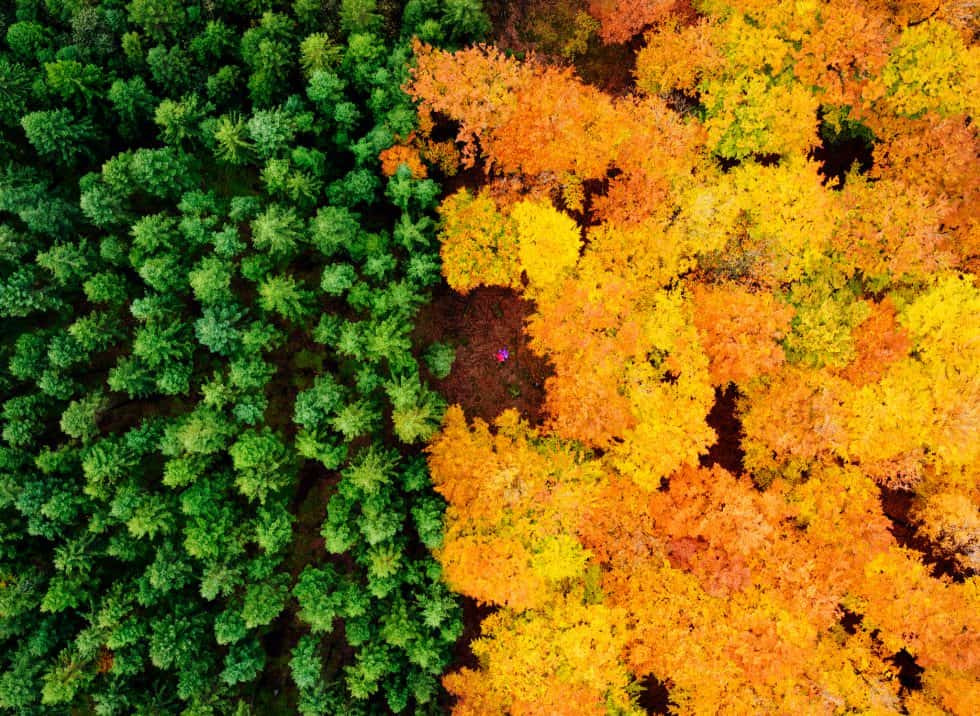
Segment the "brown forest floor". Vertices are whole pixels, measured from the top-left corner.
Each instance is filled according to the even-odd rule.
[[[444,288],[419,315],[415,336],[418,345],[425,346],[437,341],[448,343],[457,349],[451,374],[444,380],[430,379],[431,383],[450,403],[462,406],[468,418],[478,417],[489,422],[507,408],[514,408],[533,424],[541,424],[544,381],[552,373],[547,361],[530,350],[523,329],[525,321],[534,309],[533,304],[521,298],[512,290],[498,287],[477,288],[465,296]],[[505,362],[498,362],[494,356],[499,349],[506,349],[511,354]]]

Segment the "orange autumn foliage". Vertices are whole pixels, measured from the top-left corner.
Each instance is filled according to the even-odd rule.
[[[463,144],[464,165],[472,166],[476,159],[478,143],[490,166],[498,166],[503,171],[539,175],[545,166],[585,177],[603,176],[609,163],[609,147],[615,144],[615,137],[606,133],[614,127],[611,101],[601,93],[576,82],[569,71],[531,63],[519,64],[492,48],[476,47],[453,54],[425,47],[416,49],[418,60],[409,90],[420,103],[421,112],[438,112],[454,118],[461,124],[456,140]]]
[[[427,177],[427,170],[421,159],[418,150],[411,146],[400,144],[396,144],[380,153],[381,169],[385,176],[393,176],[401,165],[406,165],[410,171],[413,178],[419,179]]]
[[[935,544],[945,558],[953,560],[963,572],[980,573],[980,500],[966,492],[953,489],[947,489],[923,496],[913,507],[912,518],[918,529],[918,534]]]
[[[980,133],[975,122],[969,122],[965,116],[940,117],[933,113],[917,119],[908,119],[892,123],[875,148],[872,176],[901,182],[912,191],[926,195],[939,208],[941,224],[949,235],[949,249],[955,253],[956,261],[964,267],[973,266],[980,260],[980,217],[975,209],[980,199],[980,173],[976,169],[975,157],[980,156]]]
[[[439,168],[442,173],[448,177],[455,176],[458,171],[461,158],[460,153],[452,140],[436,141],[429,139],[423,142],[420,151],[420,155],[424,161]]]
[[[460,715],[638,713],[633,683],[652,676],[667,686],[673,713],[975,713],[980,679],[978,561],[980,510],[980,291],[976,283],[980,173],[976,122],[977,44],[961,4],[848,0],[778,3],[761,0],[702,0],[697,18],[666,3],[593,3],[605,39],[647,33],[637,60],[637,92],[613,97],[534,57],[521,63],[487,47],[449,53],[423,49],[409,90],[420,103],[425,138],[443,118],[454,122],[464,161],[486,171],[479,197],[451,195],[443,206],[443,269],[460,291],[482,284],[508,285],[535,302],[525,328],[532,350],[550,361],[541,426],[531,428],[507,412],[491,427],[453,408],[429,452],[433,481],[447,500],[446,540],[438,555],[452,587],[497,608],[473,649],[480,664],[445,677]],[[873,152],[873,166],[833,169],[834,152]],[[922,670],[922,689],[908,688],[898,666],[909,658]],[[737,395],[734,416],[714,400],[721,385]],[[894,494],[903,495],[909,516],[895,529]]]
[[[758,375],[772,372],[783,364],[785,356],[779,342],[785,335],[794,312],[792,307],[779,304],[770,293],[751,293],[738,286],[705,287],[698,285],[694,291],[694,321],[710,361],[709,367],[713,384],[723,386],[731,381],[743,383]]]
[[[853,385],[860,386],[880,380],[890,364],[905,357],[911,347],[908,331],[897,322],[894,303],[888,296],[879,303],[872,303],[869,317],[853,330],[856,359],[841,372]]]
[[[869,629],[879,629],[879,637],[889,653],[905,649],[924,667],[942,666],[953,671],[976,673],[980,664],[980,582],[975,576],[960,585],[931,577],[926,566],[913,553],[896,547],[875,557],[865,566],[866,579],[855,592]]]
[[[724,60],[722,53],[714,44],[712,26],[703,19],[697,23],[682,27],[675,22],[662,25],[646,36],[646,44],[637,54],[635,75],[638,88],[649,94],[659,94],[677,90],[693,94],[702,79],[711,76],[718,71]]]
[[[922,282],[929,276],[955,265],[956,261],[948,235],[942,229],[942,217],[946,209],[942,202],[901,182],[884,180],[871,183],[863,177],[853,177],[844,188],[841,197],[847,212],[844,221],[834,236],[833,242],[843,255],[842,265],[853,271],[860,271],[867,276],[889,281]]]
[[[859,107],[870,80],[879,74],[888,60],[888,50],[896,34],[886,15],[870,7],[862,0],[840,0],[827,3],[813,3],[811,12],[794,17],[786,31],[789,38],[800,37],[799,47],[792,50],[794,74],[802,84],[813,87],[825,105]]]
[[[935,667],[923,675],[923,697],[918,699],[918,693],[910,696],[909,713],[921,713],[974,714],[980,712],[980,681],[973,677]],[[936,707],[937,702],[942,709]]]
[[[577,439],[589,445],[605,446],[620,438],[636,425],[637,420],[632,411],[630,401],[622,392],[621,377],[614,364],[610,365],[607,351],[593,348],[582,351],[581,358],[596,367],[584,375],[576,368],[562,365],[545,381],[546,395],[545,409],[549,416],[548,428],[561,435]]]
[[[629,97],[619,102],[578,80],[572,72],[538,64],[533,58],[523,64],[506,57],[494,48],[478,47],[451,53],[422,46],[417,48],[418,60],[408,91],[419,101],[422,114],[438,112],[460,123],[456,141],[462,145],[463,166],[470,167],[481,157],[488,171],[525,176],[529,182],[603,179],[614,166],[626,167],[647,173],[649,181],[658,180],[661,194],[671,186],[658,178],[684,165],[697,152],[702,136],[697,127],[680,122],[657,97],[639,101]]]
[[[640,98],[619,99],[615,104],[616,115],[613,121],[624,136],[615,148],[612,164],[623,173],[611,178],[606,195],[596,197],[593,207],[596,218],[623,227],[636,227],[651,219],[658,222],[668,221],[677,208],[679,193],[692,183],[691,167],[699,164],[706,135],[699,124],[682,122],[660,98]]]
[[[469,167],[477,160],[477,141],[485,130],[510,119],[516,110],[515,90],[528,72],[522,66],[510,60],[497,50],[485,47],[477,47],[450,55],[419,44],[415,48],[417,60],[409,90],[414,98],[420,100],[419,111],[423,119],[433,111],[445,114],[459,121],[460,127],[456,138],[463,146],[463,165]]]
[[[629,472],[638,483],[650,490],[660,478],[685,463],[694,462],[715,437],[704,421],[713,398],[706,363],[690,318],[688,302],[681,292],[646,292],[596,265],[587,254],[580,263],[578,277],[538,297],[538,310],[527,323],[532,349],[548,356],[555,367],[555,376],[546,383],[548,427],[559,434],[600,448],[619,442],[614,452],[620,468]],[[582,376],[583,365],[589,365],[588,372]]]
[[[569,279],[538,299],[538,309],[528,322],[531,349],[549,357],[555,368],[555,375],[547,380],[546,406],[552,428],[563,435],[581,440],[590,445],[605,446],[636,424],[629,401],[622,391],[622,380],[627,361],[642,354],[640,320],[629,316],[635,295],[629,285],[609,276],[591,286],[580,281]],[[590,365],[590,370],[584,373],[579,369],[581,365]]]
[[[625,483],[613,480],[579,527],[583,542],[605,566],[603,585],[607,600],[628,610],[635,622],[626,656],[636,674],[669,675],[674,685],[670,695],[685,713],[743,712],[753,707],[769,712],[806,710],[817,692],[830,701],[864,709],[879,700],[897,707],[897,693],[879,674],[887,672],[865,631],[849,637],[838,626],[838,604],[863,576],[862,562],[887,549],[890,537],[878,509],[873,485],[852,475],[827,473],[808,491],[771,488],[765,495],[721,470],[694,470],[676,472],[662,491],[638,494]],[[864,537],[860,544],[842,543],[833,536],[842,526],[851,528]]]
[[[607,43],[626,42],[646,27],[669,16],[685,5],[684,0],[589,0],[589,11],[600,23],[599,36]]]

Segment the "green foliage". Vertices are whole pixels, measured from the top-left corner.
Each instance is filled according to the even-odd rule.
[[[289,257],[297,252],[303,236],[303,222],[292,209],[272,204],[252,222],[252,238],[253,244],[257,250],[264,252],[275,258]]]
[[[71,402],[62,415],[60,425],[63,432],[68,436],[88,442],[98,434],[97,418],[107,407],[106,397],[100,393],[93,393],[82,399]]]
[[[295,611],[311,630],[294,646],[290,663],[301,714],[371,713],[431,707],[454,638],[455,607],[423,547],[440,544],[442,502],[431,495],[418,444],[437,427],[443,404],[419,378],[411,323],[440,274],[432,211],[440,189],[403,171],[390,179],[381,176],[377,154],[415,131],[414,107],[402,90],[411,60],[409,10],[399,33],[397,4],[370,0],[269,3],[23,0],[0,12],[0,316],[0,389],[0,711],[15,713],[245,713],[269,660],[264,647]],[[300,470],[340,472],[321,527],[328,549],[346,555],[331,566],[308,563],[309,520],[295,505]],[[467,42],[479,33],[481,12],[474,2],[424,2],[415,15],[433,41]],[[433,375],[452,360],[444,351],[430,363]]]
[[[363,231],[360,226],[359,217],[344,207],[328,206],[320,209],[311,223],[310,229],[311,243],[322,255],[328,258],[332,257],[343,251],[350,253],[353,257],[358,258],[362,257],[361,249]]]
[[[212,107],[208,104],[200,105],[197,95],[188,95],[178,101],[166,99],[157,105],[154,117],[155,123],[161,128],[160,133],[161,139],[168,144],[179,145],[197,137],[200,132],[200,125]]]
[[[316,639],[308,635],[303,635],[291,653],[290,667],[293,677],[293,681],[301,692],[313,690],[321,681],[321,658],[318,652]]]
[[[336,263],[325,266],[322,274],[320,286],[322,291],[327,294],[333,296],[337,296],[344,295],[353,285],[357,278],[356,270],[350,264],[340,263]]]
[[[124,128],[128,131],[134,131],[141,122],[149,118],[156,103],[156,99],[149,90],[145,81],[142,77],[137,76],[126,80],[118,79],[113,82],[108,92],[108,98],[117,116],[123,123]]]
[[[260,159],[268,159],[289,147],[295,138],[298,128],[295,117],[280,109],[255,112],[247,124],[249,135],[253,138],[256,153]]]
[[[327,33],[315,33],[304,38],[300,44],[300,64],[304,72],[308,76],[335,68],[339,65],[343,55],[343,49],[334,42]]]
[[[247,629],[252,629],[257,626],[263,626],[269,624],[284,608],[287,592],[287,586],[282,578],[274,580],[249,584],[245,592],[242,616]]]
[[[94,137],[94,128],[87,119],[77,119],[67,108],[47,111],[39,111],[26,114],[21,118],[21,123],[28,140],[42,157],[51,159],[62,164],[70,164],[85,148],[85,143]]]
[[[307,567],[301,575],[293,591],[299,602],[301,618],[310,625],[314,633],[332,632],[334,620],[343,613],[351,614],[351,609],[356,609],[356,602],[347,603],[343,601],[344,592],[342,588],[338,589],[344,582],[330,566],[321,569]]]
[[[330,426],[344,437],[348,442],[372,432],[380,426],[381,418],[380,412],[375,404],[368,400],[358,400],[358,401],[344,405],[335,415],[330,422]]]
[[[148,37],[160,41],[165,41],[176,36],[186,21],[185,3],[180,0],[132,0],[127,7],[130,22],[142,28]]]
[[[480,41],[491,31],[491,23],[479,0],[445,0],[441,23],[441,27],[448,28],[450,41],[457,44]]]
[[[31,76],[29,71],[24,65],[10,61],[6,58],[0,57],[0,86],[4,86],[4,92],[0,97],[0,124],[11,126],[16,125],[31,93]]]
[[[313,306],[313,294],[309,291],[304,289],[292,278],[288,276],[279,275],[266,278],[259,287],[259,305],[263,310],[276,314],[287,321],[296,322],[301,322],[304,317],[310,314]]]
[[[295,401],[293,421],[298,425],[309,428],[317,428],[325,425],[329,417],[342,402],[345,391],[332,375],[327,374],[319,376],[315,379],[313,387],[298,394]]]
[[[291,456],[284,442],[267,427],[260,431],[250,431],[242,433],[237,440],[228,450],[237,473],[236,484],[243,495],[251,499],[264,503],[270,495],[290,485],[294,478]]]
[[[436,342],[430,345],[426,351],[424,357],[425,363],[429,370],[435,378],[444,379],[450,374],[455,357],[455,349],[451,346],[445,343]]]
[[[265,663],[265,653],[257,639],[253,638],[232,644],[224,660],[224,669],[221,673],[221,680],[228,685],[234,685],[240,683],[245,683],[255,680],[260,673]]]
[[[377,0],[341,0],[340,7],[340,24],[345,33],[369,32],[377,28],[382,18],[377,12]]]
[[[248,135],[245,121],[240,115],[230,114],[219,117],[214,127],[213,132],[215,144],[215,156],[220,160],[235,165],[245,164],[248,160],[254,146]]]
[[[257,523],[255,529],[255,541],[266,553],[273,554],[277,553],[288,547],[292,537],[292,526],[294,519],[292,515],[283,504],[273,503],[259,509]]]
[[[412,375],[402,376],[384,385],[392,405],[392,420],[395,432],[403,443],[412,443],[418,441],[428,441],[439,428],[446,407],[445,403],[436,393],[423,387],[417,373]]]
[[[8,46],[19,59],[28,60],[45,58],[46,54],[45,50],[49,47],[51,33],[49,29],[35,21],[25,20],[11,24],[7,27],[5,40]]]

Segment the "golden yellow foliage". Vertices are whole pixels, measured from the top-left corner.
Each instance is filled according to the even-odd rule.
[[[847,406],[849,439],[846,454],[861,463],[868,472],[887,482],[912,486],[922,478],[924,469],[930,465],[942,472],[975,463],[980,457],[980,441],[976,440],[980,418],[980,377],[975,369],[980,363],[980,292],[966,276],[949,275],[901,311],[900,320],[909,332],[916,355],[890,364],[879,382],[861,386]]]
[[[726,277],[740,279],[747,276],[769,287],[792,282],[823,267],[840,212],[838,197],[824,190],[816,163],[794,160],[775,166],[747,163],[689,190],[682,196],[682,213],[678,218],[678,227],[693,245],[701,245],[701,265]]]
[[[646,45],[637,53],[635,74],[638,88],[650,94],[661,94],[676,90],[693,93],[704,75],[710,76],[721,68],[724,58],[720,51],[713,45],[712,28],[708,21],[702,20],[696,24],[682,27],[675,23],[662,25],[646,36]]]
[[[512,207],[510,216],[515,225],[518,241],[518,253],[522,267],[527,274],[532,292],[539,287],[548,287],[574,266],[579,256],[581,241],[579,229],[575,221],[549,204],[523,201]]]
[[[626,716],[638,716],[644,712],[634,705],[629,691],[630,676],[621,658],[627,631],[624,610],[599,604],[584,603],[580,594],[574,593],[566,597],[560,597],[543,609],[518,612],[511,610],[499,611],[483,621],[482,636],[471,645],[482,666],[479,671],[465,670],[445,677],[445,686],[461,700],[453,713],[484,716],[508,714],[526,716],[582,716],[614,713]]]
[[[888,109],[896,114],[913,117],[931,111],[944,115],[964,114],[976,117],[980,114],[980,47],[969,47],[958,31],[946,22],[931,18],[905,28],[893,50],[880,78],[886,91],[882,101]]]

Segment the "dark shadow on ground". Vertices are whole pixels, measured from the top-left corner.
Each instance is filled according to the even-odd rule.
[[[735,384],[729,384],[724,390],[716,388],[716,400],[707,417],[708,425],[714,429],[718,436],[718,440],[700,460],[701,467],[710,467],[718,465],[735,475],[741,475],[744,471],[744,461],[745,453],[741,446],[742,432],[741,422],[736,413],[736,403],[739,395]]]
[[[900,546],[919,552],[924,564],[931,569],[931,575],[937,578],[948,577],[956,581],[962,581],[966,576],[959,569],[957,563],[917,531],[909,516],[914,496],[913,492],[879,486],[882,510],[892,523],[889,530]]]
[[[452,404],[460,404],[468,418],[478,417],[490,422],[507,408],[514,408],[533,424],[541,424],[544,382],[552,372],[546,360],[530,351],[523,329],[526,320],[534,311],[534,304],[521,298],[512,290],[498,287],[477,288],[465,296],[445,289],[420,314],[415,334],[417,344],[422,349],[436,341],[446,342],[456,348],[456,358],[450,375],[444,381],[429,377],[431,384]],[[494,356],[501,348],[510,352],[507,361],[498,362]]]
[[[640,682],[641,690],[638,701],[640,707],[648,714],[669,714],[670,696],[668,687],[666,683],[651,675],[647,677]]]

